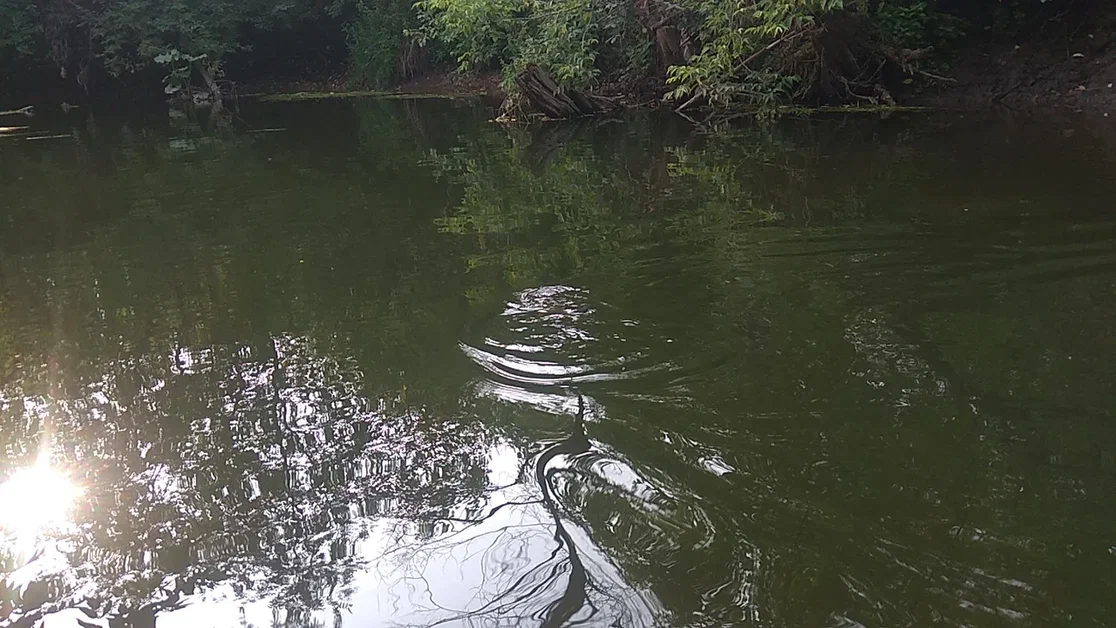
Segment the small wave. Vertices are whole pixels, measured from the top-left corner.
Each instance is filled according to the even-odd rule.
[[[658,361],[653,357],[656,338],[637,321],[624,317],[607,304],[594,304],[585,289],[563,286],[544,286],[519,292],[490,326],[490,332],[478,344],[460,343],[460,350],[489,375],[499,381],[532,387],[570,387],[584,384],[628,380],[652,373],[673,370],[670,361]]]

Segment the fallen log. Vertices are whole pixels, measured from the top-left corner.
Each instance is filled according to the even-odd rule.
[[[616,109],[615,104],[603,97],[584,93],[575,89],[562,87],[544,70],[534,64],[530,64],[516,76],[516,82],[521,94],[525,97],[532,107],[550,118],[561,119],[599,114]]]

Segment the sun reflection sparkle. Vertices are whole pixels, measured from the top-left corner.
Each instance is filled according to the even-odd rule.
[[[23,554],[30,550],[36,538],[44,532],[67,523],[71,509],[82,491],[64,472],[51,466],[48,448],[44,446],[34,465],[17,471],[0,485],[0,535],[5,535],[14,541],[19,553]]]

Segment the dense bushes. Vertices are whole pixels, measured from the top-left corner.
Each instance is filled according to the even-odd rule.
[[[399,80],[409,78],[423,70],[427,60],[425,52],[409,33],[418,27],[418,19],[411,0],[361,0],[357,3],[355,15],[345,28],[350,57],[350,78],[357,85],[384,89]]]
[[[269,41],[289,42],[292,51],[303,45],[296,33],[307,24],[337,24],[331,37],[348,50],[350,77],[362,86],[383,87],[423,70],[434,56],[463,71],[502,70],[507,88],[514,93],[514,75],[529,64],[539,65],[565,86],[626,92],[653,90],[683,108],[702,102],[716,105],[774,103],[795,100],[822,102],[888,102],[890,87],[934,75],[923,70],[928,59],[967,29],[988,37],[1088,0],[1008,0],[980,3],[951,0],[284,0],[0,0],[0,81],[9,83],[15,69],[52,77],[89,91],[99,76],[137,80],[150,84],[163,77],[166,91],[177,92],[196,84],[217,93],[228,59],[255,55],[253,44],[266,32]]]
[[[90,91],[99,77],[130,79],[158,69],[156,59],[190,60],[189,73],[209,89],[213,87],[230,55],[251,50],[252,42],[247,40],[248,33],[291,30],[308,21],[332,18],[354,9],[350,0],[290,0],[278,3],[271,0],[0,0],[0,71],[10,74],[26,67],[53,73]],[[181,66],[174,66],[170,72],[181,71]]]
[[[936,12],[927,0],[683,0],[677,2],[662,0],[421,0],[417,5],[423,21],[422,35],[451,49],[462,69],[497,65],[510,75],[531,62],[549,70],[561,83],[580,88],[611,84],[628,85],[656,74],[670,85],[666,95],[684,105],[700,100],[723,104],[739,101],[760,103],[799,98],[850,100],[855,97],[876,99],[887,64],[901,69],[912,61],[910,48],[923,45],[934,36]]]
[[[563,84],[582,88],[608,81],[641,76],[649,70],[651,59],[649,41],[637,20],[637,3],[630,0],[422,0],[416,4],[423,22],[418,34],[424,42],[435,41],[451,53],[462,71],[489,67],[503,70],[505,87],[513,91],[515,73],[530,64],[537,64],[545,68]]]
[[[451,49],[462,69],[496,65],[511,75],[530,62],[541,66],[563,83],[576,88],[618,86],[624,92],[647,77],[682,108],[701,101],[721,106],[736,103],[764,104],[795,100],[818,102],[891,102],[890,87],[935,77],[926,69],[934,56],[969,29],[990,37],[1009,15],[1018,29],[1026,20],[1076,3],[1069,0],[1007,0],[979,3],[956,0],[422,0],[417,3],[423,22],[422,34]]]
[[[650,44],[645,27],[639,23],[639,3],[628,0],[424,0],[418,4],[424,23],[423,34],[437,40],[452,50],[462,68],[495,63],[510,73],[533,63],[545,67],[562,82],[579,87],[587,87],[595,83],[648,72],[651,63]]]

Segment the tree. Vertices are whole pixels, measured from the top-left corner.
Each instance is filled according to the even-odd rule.
[[[44,52],[62,78],[74,80],[88,92],[99,73],[122,79],[131,79],[142,75],[159,64],[166,65],[170,74],[184,71],[187,85],[192,75],[200,79],[204,89],[220,97],[219,79],[225,62],[232,54],[251,50],[252,41],[245,41],[245,34],[253,32],[290,29],[304,22],[339,16],[351,6],[349,0],[297,0],[281,3],[258,0],[237,1],[226,0],[39,0],[32,2],[4,0],[0,4],[0,51],[9,66],[33,62],[36,55]],[[169,84],[177,86],[185,82],[177,75]]]

